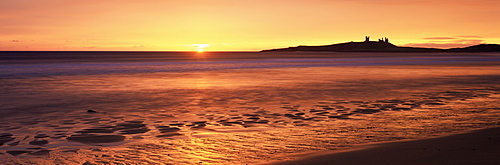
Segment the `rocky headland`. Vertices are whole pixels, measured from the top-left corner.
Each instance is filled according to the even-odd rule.
[[[312,51],[335,52],[500,52],[500,44],[481,44],[467,47],[463,48],[453,48],[447,49],[431,48],[409,47],[405,47],[397,46],[389,42],[388,38],[379,39],[378,41],[370,41],[368,36],[366,37],[364,42],[349,42],[329,45],[313,46],[301,46],[263,50],[260,52],[300,52],[302,51],[307,52]]]

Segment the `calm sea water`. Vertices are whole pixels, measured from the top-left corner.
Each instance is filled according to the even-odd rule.
[[[348,147],[352,144],[428,137],[478,128],[492,127],[498,124],[500,113],[498,109],[500,70],[497,65],[500,60],[500,54],[484,53],[345,53],[300,52],[294,53],[220,52],[191,53],[186,52],[0,52],[0,164],[82,164],[86,162],[101,164],[139,163],[160,164],[194,164],[200,162],[218,164],[258,164],[274,160],[286,159],[291,154]],[[99,113],[87,113],[90,108]],[[105,136],[109,139],[98,139]]]
[[[434,53],[323,53],[269,53],[247,52],[210,52],[202,53],[180,52],[0,52],[0,78],[6,78],[24,76],[90,75],[105,74],[120,74],[143,73],[166,72],[210,70],[227,69],[264,68],[310,67],[361,66],[409,65],[443,64],[500,61],[499,57],[494,54],[480,53],[471,54],[465,53],[460,54]]]

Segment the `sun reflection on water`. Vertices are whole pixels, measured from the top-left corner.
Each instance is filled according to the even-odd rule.
[[[167,73],[73,77],[62,77],[49,81],[37,81],[38,86],[27,88],[46,92],[44,96],[57,101],[64,100],[73,104],[60,108],[74,111],[41,114],[30,118],[23,116],[0,121],[1,133],[11,133],[16,140],[27,139],[16,145],[12,140],[0,147],[0,164],[4,161],[18,162],[42,160],[47,158],[24,154],[14,157],[3,150],[34,148],[29,142],[47,139],[48,145],[27,151],[51,150],[49,159],[69,164],[82,164],[86,161],[107,164],[260,164],[275,160],[288,160],[292,154],[339,149],[363,143],[423,138],[494,126],[500,117],[498,92],[500,87],[496,82],[488,84],[489,73],[483,71],[457,67],[451,74],[447,68],[444,73],[438,68],[410,68],[406,66],[401,68],[318,68],[261,70],[212,71],[181,73]],[[102,134],[125,138],[124,142],[93,144],[67,141],[67,137],[80,134]],[[481,87],[470,87],[471,77],[483,74],[475,79],[482,81]],[[86,113],[89,105],[100,113]],[[450,76],[450,74],[465,75],[463,79]],[[21,86],[34,84],[21,81]],[[46,104],[52,100],[40,100]],[[4,139],[10,134],[1,134]],[[418,74],[407,74],[411,70]],[[421,87],[420,83],[429,84]],[[17,91],[22,93],[24,88]]]

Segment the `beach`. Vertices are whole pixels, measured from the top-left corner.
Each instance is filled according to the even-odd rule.
[[[350,150],[339,151],[328,154],[312,156],[308,156],[298,160],[274,163],[274,165],[284,164],[291,165],[299,165],[314,164],[318,165],[325,164],[341,164],[345,165],[364,164],[451,164],[500,164],[498,157],[500,151],[498,147],[500,143],[500,128],[487,129],[469,132],[469,133],[453,135],[437,138],[421,140],[376,144],[362,145]]]
[[[500,55],[492,53],[451,54],[399,53],[293,53],[279,54],[249,53],[160,54],[148,55],[133,54],[123,58],[111,55],[101,58],[84,54],[78,59],[66,58],[62,55],[54,55],[57,59],[3,59],[0,68],[0,164],[243,164],[296,163],[316,161],[320,164],[335,162],[358,164],[360,159],[389,164],[438,164],[455,156],[460,163],[475,162],[480,156],[486,165],[489,153],[499,153],[492,147],[498,143],[497,127],[500,123]],[[410,155],[394,156],[401,159],[385,159],[397,153]],[[493,140],[473,141],[484,138]],[[483,153],[479,156],[475,155],[476,151]]]

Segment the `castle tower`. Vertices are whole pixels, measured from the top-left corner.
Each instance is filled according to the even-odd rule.
[[[363,42],[369,42],[369,40],[370,36],[365,36],[365,41]]]

